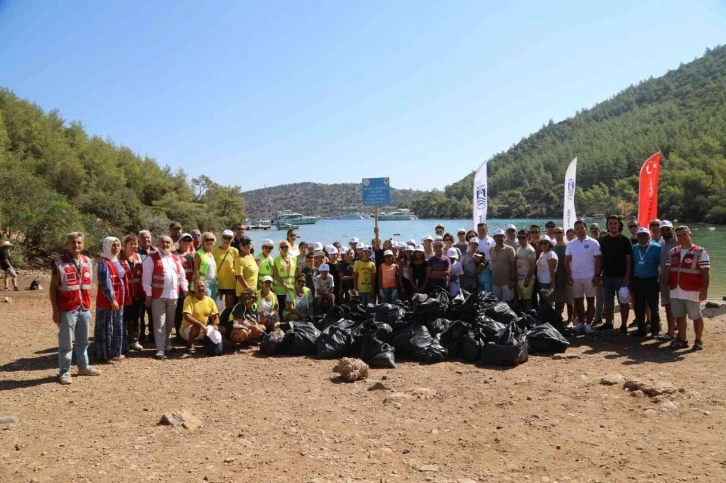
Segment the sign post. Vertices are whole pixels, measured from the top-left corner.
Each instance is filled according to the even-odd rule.
[[[390,205],[390,188],[389,177],[384,178],[366,178],[362,179],[362,201],[363,205],[374,205],[374,232],[378,239],[378,225],[379,205]]]

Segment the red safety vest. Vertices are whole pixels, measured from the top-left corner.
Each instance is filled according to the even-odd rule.
[[[174,254],[178,257],[184,270],[187,282],[191,284],[192,279],[193,275],[194,263],[193,254],[186,252],[188,253],[180,254],[177,250]]]
[[[90,310],[91,304],[91,284],[92,260],[82,254],[78,267],[69,255],[62,255],[55,258],[54,262],[56,266],[59,280],[59,284],[56,288],[57,292],[57,303],[59,312],[72,312],[81,309],[86,310]]]
[[[132,271],[129,261],[123,251],[119,256],[119,262],[124,269],[127,275],[128,282],[130,286],[130,290],[134,299],[144,301],[146,296],[142,286],[142,281],[143,263],[139,254],[135,254],[134,266]]]
[[[151,284],[152,290],[152,299],[160,299],[164,288],[164,269],[160,252],[157,251],[150,255],[153,261],[154,265]],[[178,283],[177,291],[181,294],[182,286],[181,281],[183,277],[185,277],[184,269],[177,255],[171,254],[171,257],[175,264],[177,273]]]
[[[108,260],[101,258],[98,264],[103,263],[107,266],[115,301],[122,307],[131,304],[130,292],[129,288],[128,277],[125,272],[122,278],[114,263]],[[100,281],[97,288],[96,304],[97,308],[102,308],[111,310],[113,303],[104,296]]]
[[[679,245],[673,248],[670,252],[669,286],[672,290],[679,287],[683,290],[687,291],[700,292],[703,288],[702,271],[698,265],[703,248],[693,244],[681,261],[681,246]]]

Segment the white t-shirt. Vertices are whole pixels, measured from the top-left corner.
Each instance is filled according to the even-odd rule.
[[[477,251],[484,253],[488,260],[490,256],[490,250],[495,244],[494,239],[489,236],[484,237],[486,238],[480,239],[478,249]]]
[[[587,235],[584,240],[576,238],[569,242],[566,247],[566,256],[572,256],[571,267],[571,277],[574,279],[591,279],[596,275],[595,271],[596,265],[594,257],[601,256],[599,243]]]
[[[700,302],[700,291],[689,291],[683,290],[679,287],[670,290],[670,298],[675,299],[690,300],[688,301]],[[706,251],[703,249],[698,261],[698,267],[702,269],[705,268],[710,268],[710,259]],[[685,256],[689,249],[681,249],[680,260]],[[667,265],[670,265],[670,258],[668,258]]]
[[[449,280],[449,290],[451,295],[455,295],[459,293],[460,287],[460,278],[464,273],[461,263],[457,259],[451,266],[451,270]]]
[[[550,259],[558,260],[558,255],[552,250],[548,250],[550,251],[541,253],[539,258],[537,261],[537,277],[540,283],[549,284],[553,282],[550,275],[550,271],[548,263]],[[557,269],[557,265],[555,268],[555,274]]]
[[[516,271],[518,280],[525,280],[529,273],[530,263],[536,261],[536,253],[535,248],[528,244],[526,247],[517,246],[516,253]]]
[[[314,279],[315,296],[317,297],[323,295],[325,295],[333,291],[334,285],[334,280],[332,276],[328,273],[326,278],[322,278],[322,275],[317,275]]]

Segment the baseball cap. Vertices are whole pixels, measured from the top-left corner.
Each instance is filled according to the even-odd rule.
[[[329,254],[337,254],[338,252],[337,248],[334,246],[332,245],[328,247],[327,252]]]
[[[506,226],[506,230],[508,230],[512,229],[516,231],[516,226],[512,224],[510,224]]]
[[[384,256],[393,256],[393,252],[391,250],[387,250],[384,252]]]
[[[230,237],[234,237],[234,233],[230,230],[225,230],[222,232],[222,236]]]
[[[182,227],[181,223],[175,221],[170,224],[170,228],[182,228]]]
[[[192,239],[192,235],[188,233],[183,233],[180,238],[180,240],[183,240],[185,238],[189,238],[190,242]]]
[[[275,245],[274,241],[271,239],[266,239],[262,242],[261,246],[265,247],[266,246],[274,247]]]
[[[552,239],[547,235],[541,235],[539,241],[540,245],[543,242],[549,242],[551,245],[552,243]]]
[[[444,226],[441,224],[437,224],[439,225],[436,225],[435,229],[441,228],[444,229]]]
[[[356,247],[356,249],[363,249],[365,248],[365,244],[361,242],[357,242]]]
[[[647,229],[649,228],[641,227],[637,230],[636,235],[645,234],[650,236],[650,231]]]
[[[323,249],[323,244],[320,242],[315,242],[314,241],[313,246],[314,251],[322,251]]]
[[[467,231],[463,228],[459,228],[457,231],[457,234],[463,234],[461,233],[465,234],[466,232]]]
[[[456,249],[454,248],[452,248],[448,250],[446,255],[447,255],[448,258],[454,258],[458,259],[458,253]]]
[[[357,244],[359,243],[359,239],[357,237],[353,237],[349,240],[349,244],[353,244],[353,243]]]
[[[405,248],[405,251],[410,252],[408,251],[413,252],[415,249],[413,245],[412,245],[407,244]]]
[[[365,246],[364,244],[364,248],[363,246],[362,251],[372,252],[372,248],[369,246]]]
[[[328,264],[324,263],[319,266],[319,271],[323,271],[327,272],[330,269]]]
[[[477,237],[472,237],[469,241],[468,243],[470,244],[474,243],[478,245],[480,242],[479,238]]]
[[[662,220],[660,224],[660,228],[668,227],[673,228],[673,225],[670,221],[666,220]]]
[[[497,229],[493,234],[493,236],[500,236],[498,235],[504,236],[505,234],[504,230],[500,229]]]
[[[263,277],[262,280],[263,283],[268,282],[273,282],[273,277],[269,275],[267,275]]]
[[[416,243],[414,239],[410,239],[405,243],[408,245],[413,245],[415,248]]]
[[[444,244],[443,240],[440,240],[438,239],[434,241],[433,246],[439,246],[439,245],[443,246]]]
[[[341,246],[340,253],[343,254],[347,254],[350,250],[350,248],[345,246],[343,246],[342,248]]]
[[[434,240],[432,236],[428,235],[423,238],[423,241],[432,241]]]
[[[314,253],[314,257],[325,257],[325,252],[321,250],[319,251],[315,251]]]

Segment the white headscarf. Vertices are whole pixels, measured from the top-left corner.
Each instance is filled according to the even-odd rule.
[[[102,247],[102,252],[101,257],[109,260],[113,262],[117,262],[117,255],[111,255],[111,248],[115,242],[120,242],[119,238],[111,237],[107,237],[103,240]]]

